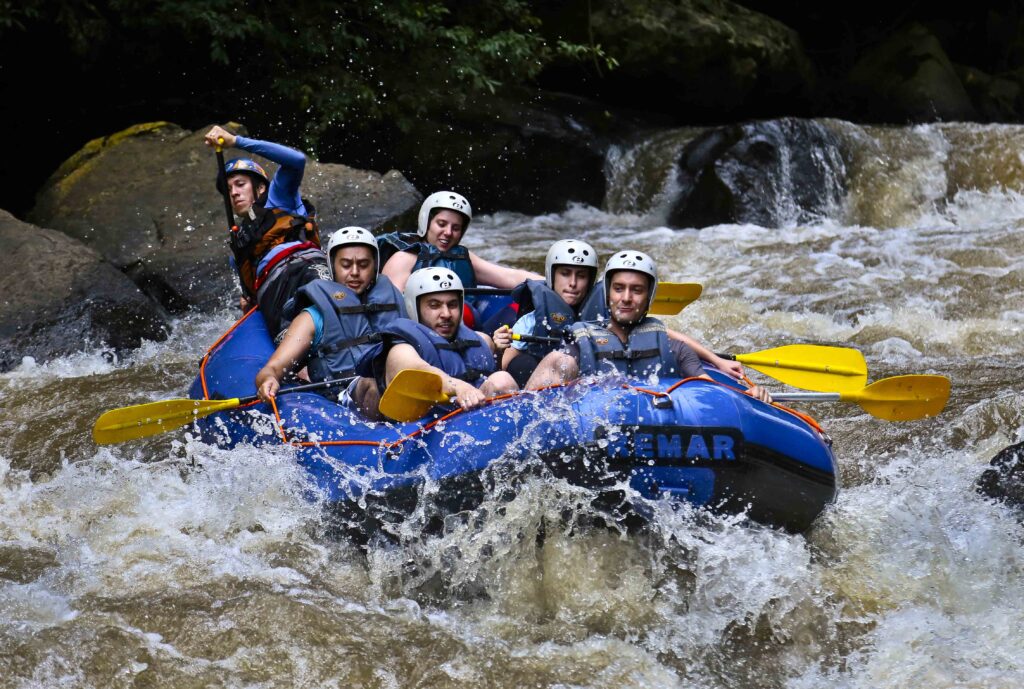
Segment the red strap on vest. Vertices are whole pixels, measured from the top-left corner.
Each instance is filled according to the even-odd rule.
[[[255,287],[257,291],[274,267],[294,253],[303,250],[313,248],[319,248],[318,245],[312,242],[304,242],[281,251],[271,259],[257,278],[255,282]]]

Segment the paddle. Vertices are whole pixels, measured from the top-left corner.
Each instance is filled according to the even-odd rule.
[[[416,369],[402,369],[392,380],[383,393],[379,405],[379,410],[383,415],[400,422],[407,422],[421,418],[435,405],[449,401],[448,395],[443,392],[443,381],[440,375],[432,371]]]
[[[747,354],[717,354],[722,358],[738,361],[762,373],[794,387],[810,390],[828,392],[853,392],[864,388],[867,382],[867,367],[863,356],[857,349],[817,345],[789,345]]]
[[[224,159],[222,145],[224,142],[224,138],[218,138],[218,144],[215,148],[217,164],[218,164],[218,178],[222,192],[228,225],[229,229],[236,229],[235,220],[227,186],[226,173],[226,165]]]
[[[649,315],[677,315],[688,305],[699,298],[702,292],[702,286],[697,283],[681,283],[659,282],[655,298],[649,310]],[[479,296],[496,295],[505,296],[511,294],[513,290],[481,287],[464,289],[465,294],[471,296]]]
[[[815,345],[788,345],[779,348],[748,354],[717,354],[722,358],[739,361],[762,373],[794,387],[810,390],[830,392],[843,392],[861,390],[867,383],[867,367],[862,354],[855,349]],[[562,344],[563,340],[559,338],[514,334],[511,339],[520,341],[556,345]]]
[[[564,340],[562,338],[538,336],[523,334],[513,333],[511,337],[513,341],[519,341],[531,343],[535,343],[557,345],[563,344]]]
[[[234,409],[259,399],[256,394],[248,397],[218,400],[173,399],[110,410],[101,415],[94,424],[93,439],[98,444],[112,444],[154,435],[169,431],[216,412]],[[312,391],[349,383],[352,378],[328,380],[279,390],[278,395]]]
[[[856,391],[830,392],[781,393],[772,395],[773,401],[838,401],[855,402],[871,415],[888,421],[901,421],[914,420],[936,415],[942,411],[950,395],[950,381],[942,375],[906,375],[883,379]]]

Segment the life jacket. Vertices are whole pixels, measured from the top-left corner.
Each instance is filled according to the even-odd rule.
[[[541,337],[553,337],[562,338],[577,320],[577,314],[568,304],[543,281],[537,280],[528,280],[515,287],[511,295],[514,303],[518,304],[520,316],[533,312],[535,319],[533,330],[528,334]],[[556,346],[551,344],[528,343],[523,350],[539,358],[554,350]]]
[[[386,276],[378,276],[374,286],[361,297],[349,288],[334,281],[316,280],[300,288],[295,300],[299,309],[315,305],[323,316],[323,330],[320,343],[307,362],[310,379],[316,381],[355,376],[355,368],[365,352],[381,340],[380,331],[393,321],[406,316],[403,297]]]
[[[606,295],[603,278],[599,278],[595,282],[594,286],[584,300],[580,309],[578,321],[598,321],[607,322],[609,315],[607,304]]]
[[[384,342],[376,351],[376,356],[369,353],[364,355],[363,362],[377,358],[387,346],[402,342],[412,345],[425,362],[440,369],[450,376],[457,378],[478,387],[484,383],[487,376],[496,371],[496,361],[490,349],[476,333],[461,323],[454,339],[445,339],[426,326],[406,318],[399,318],[386,325],[381,332]],[[383,389],[383,365],[372,373],[378,380],[378,385]],[[361,367],[359,372],[366,376],[365,368]]]
[[[427,267],[442,267],[450,269],[457,274],[465,287],[476,287],[477,283],[468,250],[464,246],[458,245],[443,252],[414,233],[404,233],[395,232],[377,236],[380,254],[380,263],[383,267],[392,255],[400,251],[416,254],[417,258],[412,271]]]
[[[263,205],[265,197],[253,207],[255,218],[245,218],[239,226],[231,231],[230,244],[243,290],[251,297],[255,297],[259,287],[278,264],[286,260],[293,252],[321,248],[318,225],[315,220],[315,210],[310,200],[302,200],[308,212],[307,216],[293,214],[279,208],[266,209]],[[261,274],[257,273],[259,263],[270,250],[284,242],[297,242],[295,246],[274,257],[273,261],[264,267]]]
[[[679,372],[675,355],[671,352],[670,343],[664,324],[658,319],[646,317],[631,329],[625,347],[616,335],[599,323],[593,322],[581,322],[571,326],[571,331],[579,348],[580,355],[579,364],[581,375],[589,375],[606,371],[611,367],[630,377],[645,378],[653,373],[663,376],[678,376]]]

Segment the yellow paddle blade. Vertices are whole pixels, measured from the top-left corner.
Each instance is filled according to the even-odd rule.
[[[840,393],[840,400],[857,402],[864,410],[876,417],[892,421],[902,421],[919,419],[936,415],[940,413],[948,400],[951,386],[948,378],[938,375],[906,375],[887,378],[876,382],[859,391]]]
[[[236,408],[241,404],[238,398],[226,400],[208,400],[174,399],[115,409],[104,413],[97,420],[93,429],[93,439],[98,444],[111,444],[158,434],[186,425],[194,420],[219,411]]]
[[[702,285],[695,283],[681,283],[659,282],[655,295],[655,298],[649,310],[650,315],[676,315],[688,305],[699,298],[702,292]]]
[[[851,392],[863,389],[867,382],[867,367],[863,355],[857,349],[816,345],[797,344],[746,354],[735,355],[736,360],[762,373],[791,386],[808,390],[834,392]]]
[[[395,376],[382,395],[379,405],[379,410],[383,415],[400,422],[407,422],[422,418],[434,405],[448,401],[448,397],[443,391],[443,381],[440,375],[431,371],[412,369],[404,369]]]

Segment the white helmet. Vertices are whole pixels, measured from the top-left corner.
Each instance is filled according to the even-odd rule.
[[[547,286],[553,289],[553,268],[558,265],[564,265],[591,268],[591,287],[598,268],[597,254],[593,247],[584,241],[572,239],[556,241],[548,250],[545,262],[545,275]]]
[[[375,264],[375,273],[379,273],[381,267],[379,263],[379,249],[376,239],[372,233],[363,227],[349,226],[340,229],[331,234],[326,250],[330,275],[332,280],[334,279],[333,254],[334,250],[342,246],[356,244],[369,246],[373,253]]]
[[[445,209],[455,211],[465,216],[466,220],[463,232],[467,229],[472,217],[472,209],[468,200],[463,196],[457,193],[449,191],[442,191],[434,193],[427,197],[421,206],[418,216],[418,236],[426,237],[431,213],[435,209]]]
[[[655,263],[651,257],[642,252],[631,250],[617,252],[610,257],[605,267],[604,277],[605,299],[609,299],[611,277],[613,273],[622,270],[626,270],[638,272],[645,274],[650,277],[650,290],[647,307],[649,308],[654,299],[658,283],[657,268]]]
[[[435,267],[418,269],[411,274],[406,283],[404,296],[408,317],[419,323],[418,298],[425,295],[441,292],[459,292],[460,308],[464,301],[464,290],[461,280],[455,272],[447,268]]]

